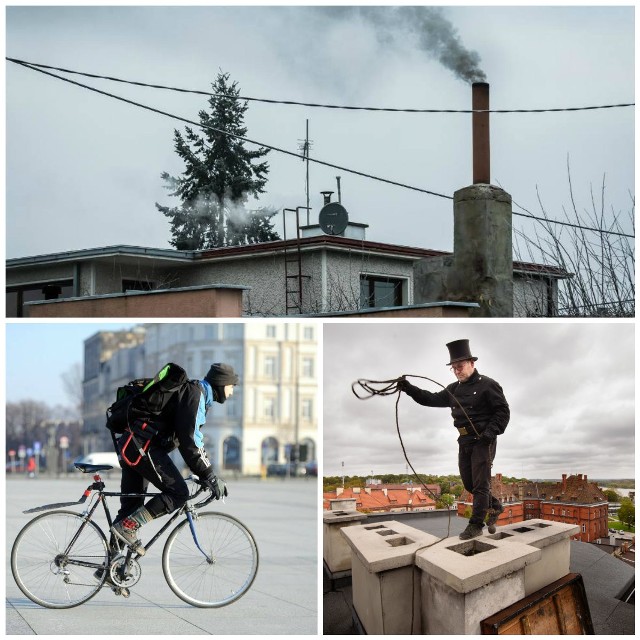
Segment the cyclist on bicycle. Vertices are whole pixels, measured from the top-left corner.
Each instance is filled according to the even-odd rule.
[[[160,424],[154,424],[158,433],[151,438],[145,455],[133,466],[127,462],[135,460],[138,452],[127,452],[126,448],[135,446],[125,433],[118,441],[118,447],[123,454],[121,488],[122,493],[145,493],[150,482],[162,492],[144,504],[144,497],[121,497],[121,507],[111,529],[112,533],[122,540],[140,555],[144,555],[145,550],[137,535],[140,527],[154,519],[167,514],[181,507],[190,496],[186,482],[168,454],[177,447],[190,470],[208,487],[217,500],[228,494],[224,480],[217,478],[203,445],[203,435],[200,429],[206,420],[206,414],[213,402],[224,403],[233,393],[234,386],[239,383],[239,378],[230,365],[216,362],[203,379],[189,381],[181,387],[163,410]]]

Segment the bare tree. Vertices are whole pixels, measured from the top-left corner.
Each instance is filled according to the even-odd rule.
[[[631,207],[627,212],[617,211],[606,203],[606,181],[604,176],[597,196],[591,186],[589,208],[579,208],[575,200],[569,164],[567,160],[568,179],[571,204],[570,209],[562,208],[564,220],[555,215],[550,217],[538,192],[538,201],[543,219],[537,218],[533,234],[528,235],[516,230],[514,237],[514,259],[557,266],[571,275],[559,282],[557,309],[550,309],[544,300],[537,299],[534,292],[519,301],[523,308],[518,309],[519,315],[554,315],[572,317],[633,317],[635,313],[635,258],[634,247],[635,225],[635,198],[630,192]],[[556,224],[553,219],[562,221],[564,225]]]
[[[77,362],[70,366],[68,370],[61,374],[64,390],[73,407],[76,419],[80,417],[82,412],[83,394],[83,368],[81,362]]]
[[[32,400],[23,400],[16,403],[8,402],[6,406],[6,440],[7,448],[17,448],[20,444],[29,446],[36,441],[42,441],[45,436],[45,425],[50,416],[50,409],[45,403]]]

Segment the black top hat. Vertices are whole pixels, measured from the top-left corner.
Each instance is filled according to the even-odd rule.
[[[450,362],[446,364],[448,366],[456,362],[467,360],[476,361],[478,358],[471,355],[468,339],[461,339],[446,344],[449,351],[450,357]]]

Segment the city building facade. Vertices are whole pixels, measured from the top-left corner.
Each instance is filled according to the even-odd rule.
[[[192,378],[202,379],[213,362],[225,362],[233,366],[241,379],[233,397],[222,405],[216,403],[210,410],[203,431],[206,449],[218,470],[249,475],[263,475],[270,464],[295,460],[303,464],[317,459],[318,387],[318,323],[310,321],[291,323],[274,322],[236,323],[151,323],[142,325],[129,332],[99,332],[85,342],[84,411],[85,426],[84,431],[87,452],[112,449],[111,437],[103,425],[106,408],[113,402],[117,388],[132,379],[152,376],[168,362],[173,362],[183,367]]]
[[[596,484],[588,481],[587,475],[580,474],[569,476],[563,473],[561,482],[555,483],[528,482],[515,484],[502,482],[502,474],[497,474],[492,478],[491,491],[502,502],[504,509],[498,521],[498,526],[535,519],[541,519],[578,525],[581,531],[573,538],[585,542],[592,542],[608,537],[608,502],[606,496]],[[458,503],[458,514],[464,516],[470,509],[473,498],[471,493],[464,491]]]

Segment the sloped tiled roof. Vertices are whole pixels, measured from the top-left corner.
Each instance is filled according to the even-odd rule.
[[[396,509],[400,508],[411,509],[416,507],[435,506],[435,500],[420,490],[396,489],[388,489],[381,487],[370,487],[370,492],[363,490],[355,491],[351,488],[345,488],[338,497],[335,492],[324,492],[323,497],[323,508],[327,511],[330,507],[330,500],[356,498],[356,510],[381,511],[386,511],[392,508]]]
[[[528,499],[540,499],[546,502],[553,501],[580,504],[592,504],[596,502],[606,502],[607,498],[594,482],[590,482],[580,474],[567,478],[563,490],[563,481],[551,484],[527,483],[519,485],[503,483],[496,477],[491,478],[491,493],[503,503],[508,502],[510,496],[514,502]],[[460,502],[472,502],[472,495],[465,490],[460,497]],[[521,490],[523,498],[519,498]]]
[[[571,502],[578,504],[591,504],[597,502],[607,502],[607,499],[603,492],[598,488],[596,484],[585,479],[581,474],[569,476],[566,480],[566,484],[562,481],[551,486],[547,492],[547,501]]]

